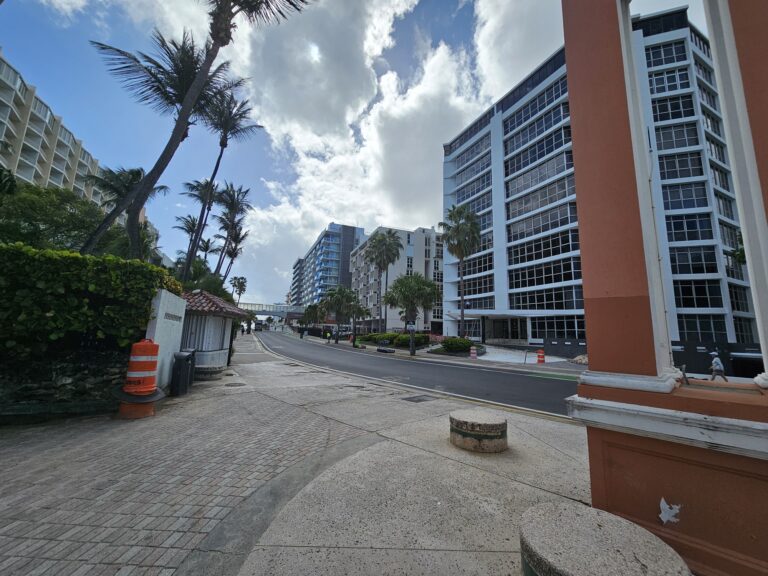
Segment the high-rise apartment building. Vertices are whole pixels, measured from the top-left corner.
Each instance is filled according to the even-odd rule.
[[[61,117],[55,115],[49,106],[37,95],[34,87],[26,83],[22,76],[2,56],[0,51],[0,166],[13,172],[18,179],[38,186],[72,189],[82,197],[90,199],[99,204],[102,200],[100,191],[86,181],[87,175],[99,173],[99,163],[63,123]]]
[[[364,229],[350,226],[331,223],[326,230],[322,231],[304,258],[297,259],[293,267],[293,276],[291,286],[291,304],[298,306],[304,306],[320,302],[330,288],[337,286],[351,287],[351,277],[349,265],[351,251],[365,239]]]
[[[562,48],[444,147],[444,213],[454,204],[468,204],[480,220],[482,230],[480,250],[466,260],[464,292],[468,334],[473,337],[519,344],[547,344],[556,350],[574,352],[585,344],[585,334],[577,206],[578,167],[573,163],[565,54]],[[647,191],[654,205],[670,341],[682,342],[751,344],[757,339],[746,268],[738,262],[739,226],[711,54],[707,39],[688,21],[686,7],[633,19],[634,63],[648,137],[648,152],[654,167]],[[445,334],[457,335],[459,311],[458,267],[455,258],[446,253],[444,317]]]
[[[388,267],[389,286],[399,277],[410,275],[416,272],[437,283],[442,292],[443,270],[443,248],[440,234],[433,228],[418,228],[412,231],[379,227],[371,235],[389,230],[396,232],[401,241],[403,248],[398,259]],[[371,331],[379,330],[379,305],[380,299],[388,286],[380,287],[378,283],[378,273],[375,266],[366,260],[366,252],[368,245],[367,239],[351,252],[350,266],[352,277],[352,289],[358,296],[361,305],[370,311],[371,316],[362,323],[362,328]],[[442,293],[433,308],[417,320],[415,328],[419,331],[426,330],[436,333],[442,333]],[[389,307],[387,311],[387,330],[403,331],[406,325],[400,318],[398,309]],[[382,283],[386,283],[386,274],[382,274]]]

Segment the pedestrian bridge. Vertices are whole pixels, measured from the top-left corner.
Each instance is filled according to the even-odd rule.
[[[283,318],[299,318],[304,314],[305,306],[295,306],[283,304],[271,304],[245,303],[241,302],[238,306],[243,309],[258,315],[275,316]]]

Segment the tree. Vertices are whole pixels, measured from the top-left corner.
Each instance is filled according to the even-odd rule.
[[[384,296],[386,305],[401,308],[406,322],[415,322],[419,315],[419,308],[425,312],[431,309],[439,295],[439,286],[419,273],[415,273],[409,276],[399,276]],[[415,355],[415,343],[414,332],[410,331],[410,355]]]
[[[366,261],[374,265],[377,271],[379,292],[379,313],[378,332],[386,332],[386,327],[387,309],[383,307],[383,294],[387,291],[388,285],[388,270],[389,266],[397,261],[403,248],[400,238],[396,231],[392,230],[386,230],[385,232],[377,231],[368,239],[365,255]],[[386,272],[386,285],[382,287],[382,275]],[[382,330],[382,316],[384,321]]]
[[[357,348],[356,337],[356,327],[358,318],[364,318],[370,315],[370,311],[359,303],[360,302],[356,300],[354,304],[351,307],[349,312],[352,320],[352,337],[353,347]]]
[[[110,230],[111,234],[106,234],[102,239],[103,248],[95,250],[97,254],[111,254],[122,258],[129,259],[131,251],[129,245],[129,238],[123,226],[119,225],[114,225]],[[158,235],[150,228],[147,221],[140,223],[139,237],[140,241],[139,248],[139,259],[145,262],[156,263],[161,257],[157,248]]]
[[[83,243],[92,229],[94,222],[99,220],[103,214],[100,208],[89,200],[81,198],[72,190],[39,187],[19,181],[13,194],[0,195],[0,242],[7,243],[21,242],[35,248],[75,250]]]
[[[480,225],[476,215],[470,209],[468,204],[453,206],[448,210],[446,221],[439,224],[443,236],[443,241],[449,253],[458,259],[460,310],[459,336],[465,337],[464,294],[464,264],[466,257],[476,252],[480,245]]]
[[[323,302],[327,311],[334,313],[337,326],[336,335],[336,343],[338,343],[338,333],[339,335],[338,325],[343,321],[349,318],[354,304],[358,302],[357,295],[350,289],[344,286],[338,285],[328,290],[325,295]]]
[[[156,30],[152,37],[152,44],[156,55],[152,56],[141,52],[135,54],[98,42],[90,42],[106,60],[108,69],[116,76],[139,103],[146,104],[165,115],[173,114],[176,120],[173,134],[161,156],[149,173],[144,174],[128,193],[121,197],[81,248],[82,254],[91,253],[100,237],[123,211],[127,212],[129,234],[138,229],[138,216],[179,145],[187,137],[189,126],[198,119],[215,94],[241,85],[243,80],[228,80],[229,63],[225,62],[214,68],[208,67],[201,79],[198,93],[187,109],[183,109],[189,93],[201,72],[207,53],[207,47],[198,47],[189,33],[185,31],[180,42],[173,40],[168,41]]]
[[[249,234],[249,232],[243,230],[242,226],[235,229],[230,235],[230,243],[226,251],[226,255],[230,260],[223,277],[225,279],[228,277],[233,265],[235,259],[237,259],[244,251],[243,245]]]
[[[175,218],[178,224],[172,227],[175,229],[177,229],[183,232],[190,238],[193,236],[197,227],[197,217],[190,215],[184,216],[176,216]]]
[[[244,215],[252,207],[248,200],[250,189],[245,189],[241,186],[236,188],[233,184],[227,183],[218,196],[217,203],[222,207],[222,214],[214,217],[219,225],[219,229],[224,234],[216,236],[223,240],[222,249],[214,273],[219,274],[226,258],[230,257],[230,267],[231,269],[232,254],[239,255],[236,250],[230,250],[230,245],[235,244],[239,248],[247,236],[248,232],[243,232]]]
[[[0,167],[0,196],[7,195],[11,195],[15,193],[17,189],[17,185],[15,177],[11,171]]]
[[[240,276],[236,276],[231,278],[229,283],[233,288],[232,294],[237,294],[237,304],[239,305],[242,294],[245,293],[247,285],[247,278]]]
[[[202,252],[203,256],[203,259],[206,263],[209,254],[217,254],[219,251],[219,247],[215,245],[212,239],[201,239],[199,247],[199,252]]]
[[[230,140],[239,141],[245,140],[254,135],[262,126],[248,122],[252,111],[247,100],[239,101],[230,90],[217,94],[206,108],[203,117],[203,121],[209,129],[219,135],[219,153],[211,176],[208,180],[210,184],[206,188],[207,196],[201,205],[198,228],[187,256],[187,264],[183,275],[186,276],[189,264],[196,254],[216,197],[215,182],[224,152],[228,146]]]
[[[197,109],[200,98],[210,81],[213,64],[221,49],[231,43],[236,18],[240,16],[251,22],[267,23],[280,21],[287,18],[290,12],[299,12],[309,0],[208,0],[209,10],[209,37],[206,43],[205,56],[196,72],[193,81],[186,88],[181,104],[177,109],[174,127],[165,147],[153,167],[134,191],[132,200],[139,199],[156,185],[186,135],[190,120]],[[136,83],[132,74],[122,74],[130,86]],[[91,243],[96,244],[97,238]]]
[[[305,325],[313,325],[318,323],[320,317],[319,312],[319,307],[315,304],[311,304],[307,306],[306,305],[301,321]]]
[[[98,174],[91,174],[86,177],[86,181],[97,187],[103,193],[102,207],[111,209],[118,204],[131,193],[132,189],[143,179],[145,174],[143,169],[139,168],[128,169],[124,168],[113,169],[105,168]],[[129,222],[126,222],[125,231],[127,235],[126,252],[126,258],[133,252],[134,256],[144,260],[143,255],[147,254],[146,250],[147,228],[146,224],[139,223],[138,219],[133,219]],[[159,194],[166,194],[170,188],[166,186],[154,186],[148,197],[148,201]],[[131,238],[138,241],[137,250],[132,251],[130,247]],[[135,230],[128,230],[129,226],[135,227]]]

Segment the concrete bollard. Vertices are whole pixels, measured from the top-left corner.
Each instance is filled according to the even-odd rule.
[[[522,516],[520,524],[520,541],[522,561],[522,574],[526,576],[690,576],[690,571],[680,556],[668,545],[652,533],[625,519],[607,512],[574,502],[556,503],[549,502],[540,504],[528,509]]]
[[[489,453],[495,453],[507,450],[507,420],[502,416],[498,416],[486,410],[470,409],[450,413],[450,442],[460,448],[471,451]]]

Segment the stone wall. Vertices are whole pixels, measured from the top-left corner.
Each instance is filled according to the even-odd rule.
[[[0,424],[39,420],[58,415],[88,414],[113,411],[118,403],[112,395],[112,390],[125,381],[129,352],[83,350],[64,356],[51,355],[44,360],[32,360],[15,365],[3,364],[0,368]]]

